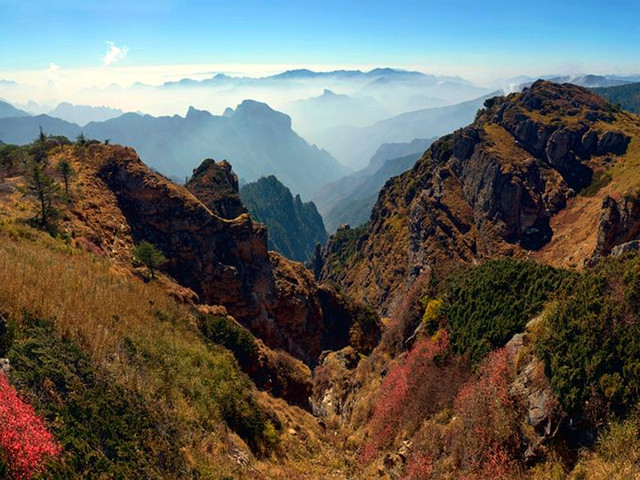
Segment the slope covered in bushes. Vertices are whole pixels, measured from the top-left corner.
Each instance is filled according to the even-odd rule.
[[[556,294],[564,279],[570,277],[571,273],[530,261],[522,261],[510,259],[504,259],[487,262],[476,268],[464,269],[447,282],[444,293],[444,303],[440,310],[451,333],[453,350],[457,353],[467,355],[473,365],[477,363],[492,350],[502,346],[515,334],[523,331],[525,326],[536,314],[540,313],[545,303]]]
[[[586,403],[606,405],[613,413],[624,414],[634,409],[640,400],[640,259],[636,253],[624,258],[608,259],[574,279],[564,290],[561,300],[555,303],[547,318],[546,327],[539,346],[540,353],[546,363],[552,386],[563,406],[571,412],[581,409]]]

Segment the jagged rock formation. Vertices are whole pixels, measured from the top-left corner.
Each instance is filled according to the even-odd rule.
[[[186,188],[205,204],[209,209],[220,217],[226,219],[234,219],[247,212],[238,194],[239,188],[237,175],[232,170],[232,165],[225,160],[217,163],[211,159],[206,159],[200,166],[195,169],[192,176],[186,184]]]
[[[618,127],[618,112],[605,101],[584,88],[539,81],[521,93],[489,99],[472,124],[440,139],[425,154],[410,171],[386,183],[373,210],[370,226],[352,241],[353,251],[344,263],[323,264],[320,277],[341,283],[353,293],[386,310],[394,305],[415,277],[435,262],[445,260],[466,261],[497,255],[518,255],[542,249],[552,238],[551,219],[562,210],[577,192],[592,182],[594,169],[606,168],[615,156],[624,154],[631,138]],[[326,251],[335,250],[331,239]]]
[[[636,196],[626,196],[618,201],[607,195],[602,202],[602,212],[598,229],[596,248],[594,252],[594,258],[605,256],[611,254],[615,247],[628,243],[640,237],[640,199]]]
[[[82,150],[83,163],[74,162],[78,175],[79,188],[89,195],[87,201],[78,201],[71,211],[75,218],[70,228],[80,243],[97,253],[126,259],[133,244],[145,239],[157,246],[169,260],[165,270],[181,284],[193,290],[204,304],[224,306],[232,316],[270,347],[283,349],[311,365],[315,363],[323,350],[345,347],[352,339],[354,331],[360,331],[360,325],[373,330],[371,338],[376,339],[379,332],[376,319],[372,322],[363,306],[341,296],[331,288],[318,285],[311,274],[300,264],[289,261],[267,249],[267,229],[244,212],[232,220],[219,217],[208,205],[225,211],[229,216],[240,205],[209,190],[217,190],[220,184],[214,178],[224,178],[223,187],[233,189],[234,179],[226,165],[207,162],[197,171],[190,187],[202,201],[186,189],[151,171],[141,162],[133,149],[93,144]],[[71,146],[68,151],[60,153],[73,155]]]
[[[313,202],[302,202],[299,195],[293,196],[288,188],[284,185],[274,176],[268,176],[243,186],[240,192],[240,196],[255,220],[265,224],[269,230],[268,246],[270,250],[275,250],[290,259],[303,262],[308,260],[313,253],[317,244],[326,242],[327,235],[323,220]]]

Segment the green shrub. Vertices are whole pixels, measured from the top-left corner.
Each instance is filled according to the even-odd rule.
[[[625,258],[610,258],[603,261],[595,268],[568,282],[561,298],[547,318],[548,326],[538,344],[539,353],[544,360],[552,386],[564,408],[571,412],[581,408],[584,402],[595,396],[603,400],[617,413],[623,414],[640,401],[640,260],[636,254]]]
[[[207,339],[230,350],[243,368],[257,364],[258,348],[253,336],[250,332],[238,324],[232,319],[226,316],[220,315],[203,315],[198,316],[198,324],[201,331]]]
[[[160,250],[151,243],[145,240],[143,240],[134,247],[133,254],[134,260],[146,267],[149,271],[151,279],[155,279],[155,271],[160,267],[168,262],[167,258],[163,254]]]
[[[477,267],[466,269],[453,276],[445,285],[444,302],[441,308],[442,314],[446,317],[451,335],[451,343],[455,353],[467,354],[472,364],[476,364],[492,350],[503,345],[516,333],[521,332],[532,317],[541,311],[544,304],[570,274],[564,271],[530,261],[502,259],[487,262]]]
[[[180,442],[173,433],[171,421],[149,410],[142,398],[133,391],[121,388],[108,373],[93,366],[90,360],[73,341],[59,338],[51,323],[26,318],[23,330],[18,332],[9,353],[13,369],[11,373],[12,383],[26,396],[37,412],[50,422],[52,433],[63,448],[63,459],[50,467],[46,478],[84,478],[88,476],[106,478],[164,478],[184,476],[186,466],[179,455]]]

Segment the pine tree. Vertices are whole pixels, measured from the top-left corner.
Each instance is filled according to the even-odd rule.
[[[151,278],[155,279],[155,270],[164,264],[168,261],[161,251],[148,241],[141,241],[135,248],[133,252],[134,259],[148,268]]]
[[[58,164],[57,168],[59,173],[63,176],[64,185],[65,189],[65,196],[68,200],[69,186],[69,180],[71,176],[75,173],[71,164],[67,159],[62,159]]]
[[[40,126],[38,138],[33,142],[32,147],[32,151],[34,159],[37,163],[46,163],[47,159],[47,136],[43,130]]]
[[[39,222],[41,227],[49,226],[51,222],[55,217],[57,211],[54,206],[54,203],[58,197],[59,193],[59,187],[55,180],[45,172],[42,166],[39,162],[34,162],[27,178],[25,188],[25,195],[31,196],[35,198],[39,208],[40,214]]]

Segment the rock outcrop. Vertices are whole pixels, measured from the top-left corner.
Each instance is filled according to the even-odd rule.
[[[197,169],[190,187],[205,201],[200,200],[187,190],[152,172],[143,164],[132,149],[95,145],[90,148],[103,151],[93,153],[97,177],[103,182],[104,196],[113,197],[118,209],[112,208],[126,227],[121,235],[129,235],[134,243],[145,239],[157,246],[169,260],[165,270],[182,285],[193,290],[204,303],[224,306],[232,316],[270,347],[283,349],[310,365],[315,363],[323,350],[344,347],[351,341],[351,331],[372,330],[373,339],[380,333],[377,318],[371,323],[369,313],[364,307],[315,282],[313,275],[302,266],[267,250],[267,232],[264,226],[255,222],[245,212],[233,219],[222,218],[208,206],[223,208],[230,214],[233,203],[215,192],[220,183],[212,179],[221,171],[230,176],[230,168],[207,161],[201,169]],[[227,183],[233,188],[233,177]]]
[[[608,195],[603,199],[602,210],[598,230],[596,248],[594,252],[594,259],[611,254],[615,248],[636,240],[640,239],[640,199],[636,196],[626,196],[618,201]],[[617,252],[618,255],[623,252]]]
[[[613,156],[623,154],[631,138],[614,125],[616,111],[601,98],[581,87],[538,81],[522,92],[487,100],[473,124],[435,142],[410,171],[389,181],[382,190],[372,213],[370,225],[344,261],[322,265],[319,279],[335,281],[385,312],[392,310],[414,279],[435,262],[448,260],[469,262],[496,255],[521,255],[544,247],[554,235],[549,222],[579,190],[592,182],[594,168],[607,165]],[[335,251],[336,234],[327,245],[326,250]]]
[[[232,170],[232,166],[225,160],[220,162],[210,159],[206,159],[200,166],[195,169],[192,176],[185,185],[188,190],[192,193],[213,212],[220,217],[226,219],[234,219],[248,211],[240,201],[238,180],[237,176]]]
[[[521,406],[525,420],[532,428],[534,434],[529,440],[524,453],[525,461],[529,463],[534,463],[544,456],[544,445],[558,434],[566,416],[555,396],[548,380],[544,372],[544,363],[536,356],[531,331],[537,323],[545,321],[541,316],[533,319],[529,322],[525,331],[514,336],[505,346],[514,362],[514,367],[516,375],[510,387],[510,392]]]

